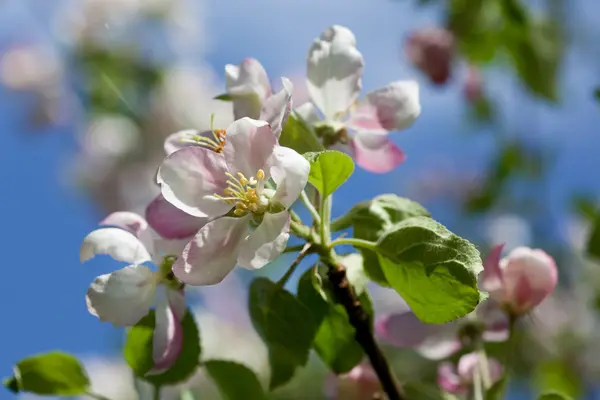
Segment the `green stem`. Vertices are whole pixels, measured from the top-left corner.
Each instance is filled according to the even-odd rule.
[[[310,242],[307,242],[302,249],[293,263],[292,263],[287,271],[277,283],[281,288],[285,285],[305,256],[308,255],[308,251],[312,245]]]
[[[344,229],[348,228],[352,225],[353,221],[352,214],[352,210],[349,211],[349,212],[333,220],[330,225],[330,228],[332,232],[337,232]]]
[[[474,380],[473,384],[474,396],[473,395],[474,400],[484,400],[484,391],[482,381],[481,373],[479,369],[480,368],[475,368],[474,373]]]
[[[376,250],[376,243],[369,241],[361,239],[353,238],[339,238],[330,243],[331,247],[335,246],[347,244],[356,247],[364,248],[370,250]]]
[[[316,209],[308,197],[305,191],[303,190],[300,195],[300,199],[303,203],[310,213],[316,225],[320,225],[321,223],[321,217]]]
[[[328,197],[321,196],[320,209],[321,220],[320,229],[321,243],[325,245],[325,246],[329,246],[330,240],[330,227],[332,200],[332,196],[326,196]]]
[[[154,385],[153,398],[153,400],[160,400],[161,385]]]
[[[102,395],[89,391],[85,393],[86,395],[86,396],[99,400],[110,400],[110,399]]]
[[[477,353],[479,360],[478,364],[479,366],[482,383],[485,390],[489,389],[492,385],[488,359],[487,355],[482,345]]]
[[[283,254],[288,253],[297,252],[301,251],[304,247],[306,245],[297,245],[293,246],[290,246],[285,249],[284,248]]]

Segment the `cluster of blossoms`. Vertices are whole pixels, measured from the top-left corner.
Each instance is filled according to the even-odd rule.
[[[408,128],[420,114],[418,87],[414,81],[396,81],[359,99],[364,62],[352,33],[345,27],[333,26],[315,40],[309,51],[307,66],[307,84],[310,102],[293,109],[293,83],[282,77],[282,89],[274,93],[264,68],[253,58],[225,68],[227,92],[223,97],[233,103],[234,122],[224,129],[213,124],[209,130],[184,130],[171,134],[164,143],[165,157],[156,174],[161,193],[147,205],[144,217],[131,212],[115,212],[102,221],[99,228],[86,236],[80,251],[82,262],[102,253],[129,265],[117,271],[96,278],[87,292],[86,300],[89,311],[100,319],[121,326],[133,326],[146,316],[154,304],[153,368],[147,374],[157,374],[169,369],[179,357],[183,344],[182,321],[186,314],[185,285],[202,286],[219,284],[236,266],[252,270],[261,269],[285,251],[294,223],[300,222],[290,208],[302,194],[309,180],[312,164],[295,150],[279,143],[290,115],[306,123],[324,148],[341,150],[352,155],[358,165],[372,172],[388,172],[404,160],[404,154],[388,137],[389,132]],[[506,341],[517,318],[527,313],[542,302],[557,285],[557,271],[553,259],[541,250],[518,247],[501,260],[502,246],[496,246],[485,262],[478,286],[491,297],[465,318],[441,325],[425,324],[407,307],[394,314],[382,316],[375,322],[376,334],[393,345],[414,348],[426,358],[444,360],[459,352],[463,353],[456,366],[448,361],[439,364],[439,385],[445,391],[459,395],[469,392],[475,381],[483,380],[488,387],[502,376],[503,368],[497,360],[487,358],[480,348],[485,341]],[[378,375],[366,364],[360,364],[328,386],[327,392],[334,398],[372,398],[383,391],[377,380]],[[329,236],[319,242],[321,253],[333,251]]]

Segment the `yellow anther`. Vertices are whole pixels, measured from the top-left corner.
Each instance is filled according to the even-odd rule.
[[[240,182],[242,186],[246,186],[249,182],[249,180],[240,172],[237,173],[237,174],[239,178],[239,182]]]
[[[260,168],[257,172],[256,177],[258,180],[263,180],[265,178],[265,174],[263,170],[261,169]]]
[[[247,212],[247,211],[240,209],[236,208],[234,211],[234,214],[237,216],[244,216]]]

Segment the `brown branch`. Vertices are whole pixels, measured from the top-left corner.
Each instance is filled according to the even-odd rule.
[[[381,350],[375,341],[368,316],[354,292],[347,278],[345,267],[331,263],[328,266],[328,278],[332,285],[332,289],[337,301],[344,306],[349,318],[350,322],[355,329],[355,336],[357,341],[361,346],[369,358],[374,370],[380,381],[383,389],[387,394],[389,400],[408,400],[400,391],[397,383],[388,363]]]

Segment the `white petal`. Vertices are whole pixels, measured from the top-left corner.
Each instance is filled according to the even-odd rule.
[[[290,214],[286,211],[275,214],[267,213],[260,224],[248,237],[241,246],[238,260],[238,264],[242,267],[249,269],[259,269],[273,260],[282,253],[286,246],[289,236]]]
[[[310,170],[310,163],[302,156],[294,150],[286,147],[276,146],[274,151],[272,164],[270,172],[273,179],[277,185],[276,192],[270,201],[284,205],[287,209],[295,202],[306,185],[308,181],[308,177]]]
[[[270,128],[267,122],[248,118],[243,118],[234,122],[228,127],[226,135],[227,138],[223,153],[228,166],[232,174],[240,172],[248,178],[255,176],[259,169],[263,169],[266,175],[266,180],[269,177],[268,162],[270,160],[277,141]]]
[[[278,139],[284,126],[287,121],[292,105],[292,101],[293,85],[290,80],[286,78],[282,78],[282,90],[266,99],[263,104],[260,119],[269,123],[273,133]]]
[[[126,230],[137,236],[141,232],[147,229],[148,225],[147,221],[143,217],[138,214],[131,212],[123,211],[119,211],[111,214],[107,216],[104,220],[100,222],[100,225],[113,226],[121,228]]]
[[[308,125],[311,126],[315,125],[317,123],[323,121],[316,107],[311,102],[307,102],[300,106],[295,108],[294,112]]]
[[[384,132],[405,129],[412,125],[421,112],[421,108],[419,98],[419,89],[417,81],[395,81],[382,88],[369,93],[358,105],[355,110],[353,110],[347,123],[347,126],[358,131],[377,132]]]
[[[240,247],[247,235],[248,229],[249,216],[240,218],[222,217],[210,222],[201,229],[185,248],[181,256],[173,265],[173,271],[178,279],[187,284],[194,286],[212,285],[221,282],[228,273],[235,267]]]
[[[315,40],[309,52],[307,63],[307,87],[312,100],[323,113],[327,120],[336,120],[341,114],[345,113],[357,99],[362,85],[361,79],[364,66],[364,61],[361,53],[356,49],[354,35],[346,28],[339,26],[333,26],[324,32],[321,37]]]
[[[133,264],[141,264],[152,259],[146,248],[138,238],[128,231],[118,228],[101,228],[92,232],[85,237],[80,249],[80,261],[84,262],[99,254],[103,254],[111,256],[114,260],[127,262]]]
[[[102,321],[107,321],[120,326],[132,326],[148,313],[155,297],[156,289],[156,282],[155,273],[145,266],[133,265],[109,274],[98,276],[90,286],[87,292],[86,301],[89,312],[98,317]]]
[[[197,217],[216,217],[224,214],[232,207],[221,200],[215,199],[214,194],[223,195],[223,191],[227,186],[227,166],[222,155],[201,147],[187,147],[173,153],[166,157],[159,169],[157,179],[161,187],[161,193],[166,200],[184,212]]]
[[[262,107],[262,103],[271,93],[270,84],[266,73],[262,65],[255,59],[247,58],[238,66],[230,64],[225,66],[226,85],[228,93],[233,97],[234,116],[236,120],[243,117],[258,118]]]

